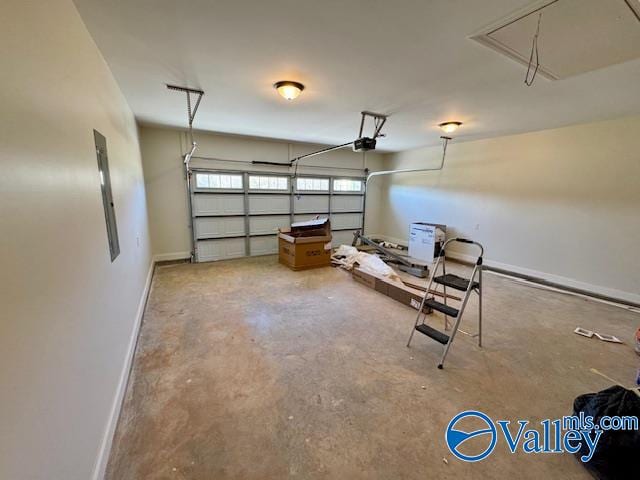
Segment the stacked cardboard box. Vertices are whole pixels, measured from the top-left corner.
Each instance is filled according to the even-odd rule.
[[[301,270],[325,266],[329,266],[331,262],[331,227],[330,222],[327,218],[294,223],[288,228],[280,229],[278,237],[279,247],[279,262],[294,270]]]

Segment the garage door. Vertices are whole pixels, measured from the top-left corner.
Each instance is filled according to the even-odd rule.
[[[294,179],[291,175],[198,169],[192,172],[192,209],[194,242],[196,251],[196,261],[200,262],[277,253],[277,230],[281,227],[288,227],[292,222],[307,220],[318,216],[332,220],[333,245],[351,244],[354,232],[362,227],[364,204],[364,179],[360,177],[326,176],[299,176]]]

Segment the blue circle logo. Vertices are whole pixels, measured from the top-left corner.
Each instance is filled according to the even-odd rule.
[[[478,411],[470,411],[462,412],[455,416],[449,423],[447,427],[445,436],[447,445],[452,454],[462,460],[469,462],[474,462],[482,460],[492,453],[495,447],[497,440],[497,432],[494,424],[490,417],[483,413]],[[463,454],[458,450],[467,440],[480,436],[487,436],[487,446],[480,452],[474,455]],[[469,432],[459,429],[455,429],[456,425],[466,418],[472,418],[478,420],[482,423],[482,427]],[[477,448],[482,448],[482,444]]]

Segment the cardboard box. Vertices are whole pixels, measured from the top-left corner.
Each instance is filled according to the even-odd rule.
[[[301,270],[325,266],[329,266],[331,262],[331,227],[328,219],[317,219],[307,222],[300,222],[292,224],[290,228],[280,229],[278,234],[279,250],[279,262],[294,270]]]
[[[440,249],[445,240],[446,226],[438,224],[431,224],[423,222],[415,222],[410,225],[408,252],[410,257],[430,263],[433,263],[434,259],[439,255]]]
[[[384,277],[379,277],[363,271],[358,268],[354,268],[352,272],[352,276],[354,280],[387,296],[403,304],[418,310],[423,298],[423,293],[405,285],[394,282]],[[424,313],[431,313],[431,309],[425,306]]]
[[[372,275],[360,270],[356,268],[352,272],[353,279],[362,284],[370,288],[375,289],[376,287],[376,278]]]

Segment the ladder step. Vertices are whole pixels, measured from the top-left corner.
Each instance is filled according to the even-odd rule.
[[[431,338],[444,345],[449,342],[449,336],[425,324],[421,324],[414,327],[417,331]]]
[[[448,274],[437,277],[434,277],[433,282],[461,291],[466,291],[469,285],[469,280],[459,276],[452,274]],[[479,283],[477,282],[473,282],[472,289],[479,288]]]
[[[430,307],[434,310],[441,312],[450,317],[457,317],[459,310],[454,308],[437,301],[432,298],[425,300],[424,306]]]

